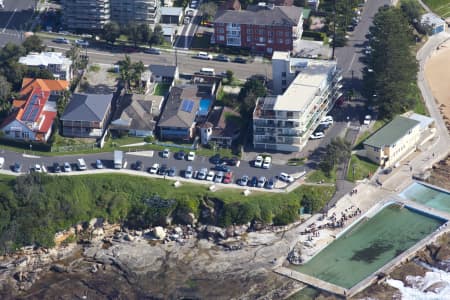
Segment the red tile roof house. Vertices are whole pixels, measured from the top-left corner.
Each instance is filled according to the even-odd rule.
[[[274,51],[291,51],[295,40],[300,39],[303,31],[303,12],[302,8],[294,6],[275,6],[272,4],[248,6],[247,10],[226,10],[218,13],[214,21],[214,42],[219,45],[251,49],[251,51],[270,54]]]
[[[57,113],[56,105],[56,101],[49,101],[50,97],[55,96],[68,88],[69,82],[62,80],[46,80],[25,78],[23,81],[19,99],[13,100],[13,106],[14,112],[7,118],[3,122],[0,127],[6,138],[29,141],[46,143],[52,132],[52,126]]]

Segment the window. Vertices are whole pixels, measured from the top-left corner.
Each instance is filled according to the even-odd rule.
[[[285,81],[287,80],[282,80],[282,85],[285,86],[287,82]]]
[[[247,42],[251,42],[252,40],[252,36],[251,35],[247,35]]]
[[[286,46],[287,45],[291,44],[292,41],[290,39],[286,39],[285,42]]]
[[[285,33],[285,37],[291,37],[291,32],[287,31]]]
[[[252,29],[251,28],[247,28],[247,34],[250,34],[248,35],[252,34]]]
[[[258,31],[259,35],[264,35],[265,31],[264,29],[259,29]]]
[[[265,42],[265,38],[263,37],[259,37],[259,41],[260,43],[264,43]]]
[[[219,35],[218,38],[219,41],[224,41],[225,39],[223,35]]]
[[[268,37],[271,37],[269,38],[273,37],[273,32],[272,31],[268,31]]]
[[[224,28],[219,28],[218,31],[220,33],[224,33],[224,31],[225,33]]]
[[[279,37],[283,36],[283,32],[281,31],[277,31],[277,36]]]
[[[288,118],[292,118],[294,116],[293,112],[289,112],[288,110],[287,115]],[[293,123],[291,122],[290,122],[288,123]],[[293,126],[293,124],[290,125]]]
[[[282,76],[281,74],[282,77],[286,77],[286,72],[282,72]]]
[[[279,38],[278,41],[279,44],[282,44],[283,43],[283,39],[281,38]]]
[[[273,42],[273,39],[270,39],[270,38],[266,41],[270,44],[274,43]]]

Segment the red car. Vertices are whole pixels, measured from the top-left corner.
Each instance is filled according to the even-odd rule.
[[[233,176],[232,172],[227,172],[224,177],[223,182],[224,183],[226,184],[230,184],[232,181],[233,180]]]

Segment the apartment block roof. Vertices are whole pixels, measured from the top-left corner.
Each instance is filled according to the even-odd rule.
[[[270,9],[265,7],[263,8],[259,7],[248,10],[228,10],[219,12],[215,19],[214,23],[226,23],[241,24],[258,25],[281,26],[296,26],[300,21],[302,17],[302,8],[293,6],[275,6]]]
[[[406,117],[401,116],[397,116],[390,122],[375,133],[362,144],[380,148],[386,146],[390,146],[394,144],[408,133],[412,129],[420,124],[420,122]]]
[[[19,59],[19,63],[30,66],[47,66],[50,64],[60,65],[65,64],[69,65],[71,64],[71,60],[64,55],[63,53],[57,52],[42,52],[40,53],[32,52],[27,55],[28,56],[20,57]]]
[[[113,94],[73,94],[72,98],[65,110],[61,120],[66,121],[101,121],[104,117],[112,102]]]

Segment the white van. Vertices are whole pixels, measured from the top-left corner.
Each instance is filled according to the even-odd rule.
[[[205,67],[200,69],[200,74],[212,76],[216,75],[215,74],[215,70],[213,68],[209,68]]]
[[[0,157],[0,169],[3,168],[4,163],[5,161],[4,157]]]
[[[79,158],[78,161],[78,169],[81,171],[88,169],[87,168],[86,164],[83,158]]]

